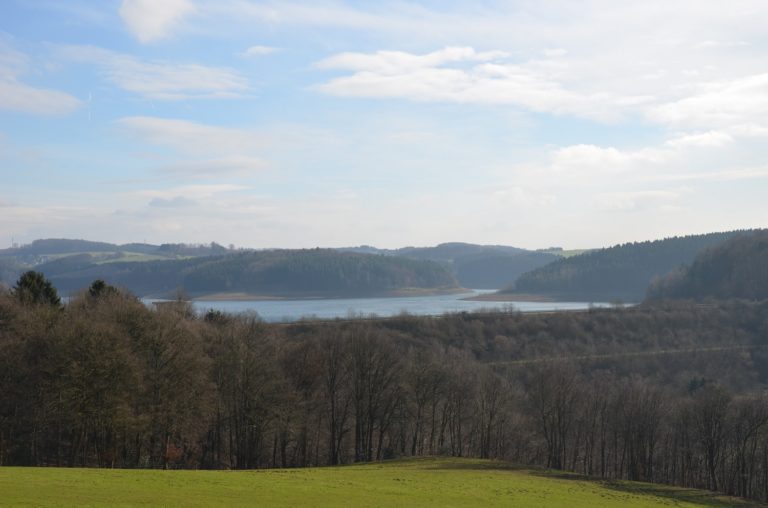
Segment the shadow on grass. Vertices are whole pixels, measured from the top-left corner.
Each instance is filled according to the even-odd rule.
[[[557,471],[496,461],[469,459],[433,458],[424,460],[424,468],[434,470],[517,471],[543,478],[596,483],[615,492],[631,495],[644,496],[652,496],[670,501],[674,504],[685,503],[714,508],[768,506],[764,504],[739,498],[734,498],[703,490],[678,487],[661,484],[608,480],[561,471]]]
[[[642,483],[636,483],[617,481],[607,481],[602,484],[607,488],[624,493],[645,496],[652,496],[682,502],[717,508],[724,507],[749,507],[766,506],[763,504],[742,499],[729,497],[708,491],[654,484]]]
[[[500,461],[483,460],[479,459],[447,458],[440,458],[425,459],[422,468],[432,470],[465,470],[488,471],[496,470],[499,471],[530,471],[533,469],[529,466],[522,466]]]
[[[717,508],[736,507],[758,507],[767,505],[744,499],[731,497],[710,491],[659,484],[613,480],[605,480],[600,478],[584,476],[573,473],[547,470],[541,471],[531,471],[530,474],[541,477],[563,480],[571,480],[597,483],[606,488],[621,493],[640,496],[652,496],[680,503],[688,503],[701,506]]]

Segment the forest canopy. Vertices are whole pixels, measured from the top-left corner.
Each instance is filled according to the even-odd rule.
[[[649,299],[675,298],[704,299],[708,298],[762,300],[768,299],[768,232],[761,231],[738,236],[701,252],[689,266],[684,266],[655,281],[649,289],[648,295]]]
[[[768,405],[763,394],[768,380],[768,309],[765,304],[721,303],[703,305],[677,302],[567,313],[527,315],[514,312],[464,313],[435,317],[400,316],[388,319],[265,324],[253,316],[209,312],[201,316],[183,301],[154,308],[97,280],[88,289],[62,306],[33,302],[10,294],[0,295],[0,465],[39,465],[112,467],[245,469],[340,464],[411,456],[442,455],[492,458],[610,478],[660,482],[710,489],[763,500],[768,489]]]
[[[520,276],[514,285],[502,291],[506,293],[521,293],[551,296],[555,299],[593,301],[615,301],[638,302],[644,299],[648,287],[655,278],[663,276],[685,264],[691,263],[696,256],[705,249],[749,231],[731,231],[720,233],[675,237],[652,241],[627,243],[604,249],[591,251],[580,255],[561,259]]]
[[[329,249],[306,249],[299,250],[245,251],[219,256],[211,256],[174,260],[133,262],[94,263],[83,257],[61,259],[39,266],[38,270],[43,271],[60,291],[73,291],[86,286],[94,279],[102,279],[113,285],[127,289],[140,296],[152,296],[172,295],[180,288],[193,296],[225,292],[238,292],[256,295],[322,296],[381,295],[406,289],[445,290],[459,289],[455,277],[436,262],[370,254],[344,253]]]

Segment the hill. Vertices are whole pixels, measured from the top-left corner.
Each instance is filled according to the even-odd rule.
[[[209,244],[191,244],[171,243],[156,245],[142,243],[116,244],[78,239],[38,239],[29,244],[7,249],[0,249],[0,258],[13,257],[39,257],[52,256],[59,257],[69,254],[131,252],[145,254],[156,254],[198,256],[220,254],[227,252],[227,248],[213,242]]]
[[[117,262],[134,262],[220,255],[230,252],[227,248],[215,243],[205,244],[169,244],[155,245],[143,243],[115,244],[77,239],[40,239],[23,246],[0,250],[0,281],[11,285],[23,271],[52,263],[46,269],[60,271],[66,267],[75,267],[90,264]],[[60,266],[54,263],[61,260]]]
[[[384,507],[393,506],[430,507],[454,506],[503,507],[509,506],[532,507],[658,507],[673,505],[681,507],[708,507],[757,506],[748,502],[703,491],[623,481],[600,481],[576,475],[517,468],[503,462],[454,458],[398,461],[342,467],[241,472],[219,471],[184,471],[36,468],[0,468],[0,489],[4,494],[3,506],[70,506],[86,504],[92,506],[251,506],[278,507],[303,506],[331,507],[352,506]]]
[[[685,264],[692,262],[696,255],[705,249],[747,232],[743,230],[668,238],[662,240],[628,243],[614,246],[559,260],[520,276],[514,285],[501,292],[542,295],[565,300],[592,301],[608,301],[619,300],[631,302],[642,301],[649,285],[653,280]]]
[[[205,244],[167,244],[155,245],[143,243],[116,244],[73,239],[41,239],[20,247],[0,250],[0,280],[10,286],[25,269],[40,269],[50,275],[62,275],[68,272],[86,269],[90,265],[113,263],[141,262],[222,256],[242,252],[262,252],[266,251],[241,250],[236,251],[215,243]],[[480,245],[457,242],[450,242],[431,247],[406,247],[398,249],[381,249],[365,246],[335,249],[340,252],[360,254],[373,254],[436,262],[453,274],[461,287],[483,289],[499,289],[515,281],[519,275],[544,265],[559,258],[563,253],[557,252],[531,251],[514,247],[498,245]],[[157,267],[134,268],[129,271],[158,273]],[[167,279],[167,285],[176,283]],[[100,272],[96,268],[88,273]],[[115,269],[105,270],[109,274]]]
[[[677,298],[702,299],[708,298],[762,300],[768,299],[768,230],[737,236],[721,244],[705,250],[698,255],[690,266],[683,267],[654,282],[649,289],[648,294],[649,299]]]
[[[512,283],[522,274],[558,259],[560,255],[552,252],[534,251],[503,245],[481,245],[459,242],[450,242],[431,247],[406,247],[398,249],[379,249],[369,246],[364,246],[341,249],[343,251],[373,253],[417,259],[434,261],[440,263],[454,274],[461,286],[476,289],[498,289]]]
[[[331,249],[312,249],[308,250],[283,250],[237,253],[225,255],[162,261],[95,263],[88,254],[62,259],[39,265],[36,269],[46,274],[60,291],[69,292],[88,286],[94,279],[102,279],[113,285],[125,288],[140,296],[170,296],[181,288],[193,297],[217,293],[243,293],[255,296],[364,296],[381,295],[406,290],[458,290],[456,279],[437,263],[389,256],[337,252]]]
[[[38,256],[60,254],[67,254],[85,252],[115,252],[120,249],[117,245],[101,242],[97,242],[78,239],[38,239],[27,245],[11,249],[0,250],[0,256],[9,255],[32,256]]]

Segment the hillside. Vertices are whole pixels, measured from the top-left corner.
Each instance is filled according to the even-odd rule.
[[[118,262],[137,262],[221,255],[230,252],[227,248],[215,243],[198,245],[180,244],[170,244],[155,245],[143,243],[115,244],[77,239],[40,239],[22,246],[0,250],[0,281],[11,285],[23,271],[45,265],[45,270],[59,272],[66,271],[92,264]]]
[[[514,285],[501,292],[506,293],[532,294],[550,296],[558,299],[586,301],[605,301],[620,300],[630,302],[637,302],[642,300],[650,283],[657,277],[662,276],[684,264],[691,263],[698,253],[707,248],[746,232],[744,231],[725,232],[669,238],[653,241],[628,243],[575,256],[561,259],[520,276]]]
[[[382,295],[403,290],[449,290],[458,288],[457,280],[437,263],[386,256],[337,252],[330,249],[284,250],[239,253],[217,256],[162,261],[95,263],[87,254],[58,260],[38,266],[37,270],[46,274],[60,291],[69,292],[85,287],[96,279],[103,279],[113,285],[126,288],[140,296],[171,296],[180,288],[193,297],[217,293],[243,293],[255,296],[356,296]]]
[[[207,257],[254,251],[233,251],[215,243],[198,245],[180,244],[168,244],[155,245],[143,243],[115,244],[82,240],[58,239],[41,239],[20,247],[0,250],[0,281],[10,286],[24,270],[34,268],[50,274],[62,275],[68,272],[85,269],[90,265],[113,263],[142,262]],[[499,289],[513,282],[521,274],[560,258],[560,254],[498,245],[479,245],[457,242],[452,242],[430,247],[406,247],[398,249],[381,249],[365,246],[335,249],[340,252],[363,254],[374,254],[437,262],[454,275],[461,287],[483,289]],[[156,267],[134,267],[133,271],[159,273]],[[175,283],[162,274],[165,285]],[[93,268],[89,273],[99,271]],[[110,273],[114,270],[104,270]]]
[[[417,259],[434,261],[440,263],[453,273],[462,287],[478,289],[499,289],[512,283],[522,274],[561,258],[558,254],[540,251],[531,251],[515,247],[499,245],[481,245],[459,242],[450,242],[431,247],[406,247],[398,249],[378,249],[368,246],[339,249],[344,251],[366,253],[373,253]]]
[[[189,256],[199,256],[225,253],[228,249],[216,243],[196,245],[172,243],[157,245],[142,243],[116,244],[78,239],[38,239],[29,244],[7,249],[0,249],[0,258],[9,257],[60,256],[69,254],[90,253],[129,252],[148,254],[183,254]]]
[[[677,298],[701,299],[712,298],[729,299],[733,298],[755,300],[768,299],[768,232],[763,231],[739,236],[701,252],[689,266],[681,268],[656,281],[649,289],[648,294],[649,299]]]
[[[86,503],[90,506],[253,506],[278,507],[308,506],[325,507],[359,506],[378,507],[401,506],[424,507],[461,506],[494,507],[606,507],[706,506],[712,508],[755,505],[748,502],[703,491],[623,481],[600,481],[576,475],[517,468],[502,462],[454,458],[398,461],[354,466],[244,472],[209,471],[95,470],[48,468],[0,468],[0,490],[4,492],[4,506],[71,506]]]

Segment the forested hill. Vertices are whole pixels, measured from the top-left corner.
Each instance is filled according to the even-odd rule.
[[[193,297],[217,293],[244,293],[257,296],[357,296],[380,295],[406,290],[447,290],[459,288],[456,279],[438,263],[387,256],[351,253],[341,253],[331,249],[313,249],[309,250],[281,250],[237,253],[219,256],[162,261],[100,263],[89,263],[86,255],[56,261],[38,266],[37,270],[46,274],[60,291],[69,292],[88,286],[94,279],[102,279],[113,285],[126,288],[140,296],[168,296],[181,288]]]
[[[120,246],[104,242],[91,241],[79,239],[51,239],[38,239],[29,244],[10,249],[4,249],[0,250],[0,256],[7,255],[45,255],[87,252],[115,252],[120,250]]]
[[[559,256],[549,253],[499,245],[481,245],[459,242],[450,242],[431,247],[406,247],[398,249],[378,249],[368,246],[340,249],[344,251],[375,253],[418,259],[436,261],[452,272],[463,287],[479,289],[499,289],[512,283],[522,274],[556,260]]]
[[[182,256],[187,257],[218,255],[228,252],[227,248],[214,242],[207,244],[192,244],[170,243],[158,245],[143,243],[116,244],[78,239],[66,239],[50,238],[35,240],[29,244],[7,249],[0,249],[0,259],[14,259],[18,261],[28,261],[35,262],[46,261],[69,255],[74,255],[86,253],[95,254],[121,254],[148,255],[171,258]]]
[[[43,269],[47,272],[59,274],[83,269],[91,265],[127,262],[143,262],[217,256],[258,251],[227,248],[216,243],[202,244],[167,244],[156,245],[143,243],[116,244],[76,239],[40,239],[23,246],[7,249],[0,249],[0,281],[10,286],[23,271],[30,269]],[[421,260],[435,261],[455,276],[462,288],[499,289],[513,283],[519,275],[544,265],[559,258],[556,254],[501,245],[481,245],[459,242],[450,242],[431,247],[407,247],[396,249],[383,249],[367,246],[334,249],[340,252],[349,252],[359,254],[374,254]],[[155,269],[132,267],[137,271]],[[111,273],[113,268],[103,268]]]
[[[593,251],[581,255],[559,260],[520,276],[514,285],[502,292],[544,295],[564,299],[587,301],[608,301],[619,300],[629,302],[638,302],[644,299],[647,289],[654,279],[691,262],[703,250],[749,231],[732,231],[709,234],[667,238],[662,240],[630,243]]]
[[[705,250],[698,255],[690,266],[680,268],[655,282],[649,289],[648,294],[649,299],[675,298],[698,299],[715,298],[729,299],[734,298],[754,300],[768,300],[768,230],[754,233],[738,236],[729,240],[724,243]]]

